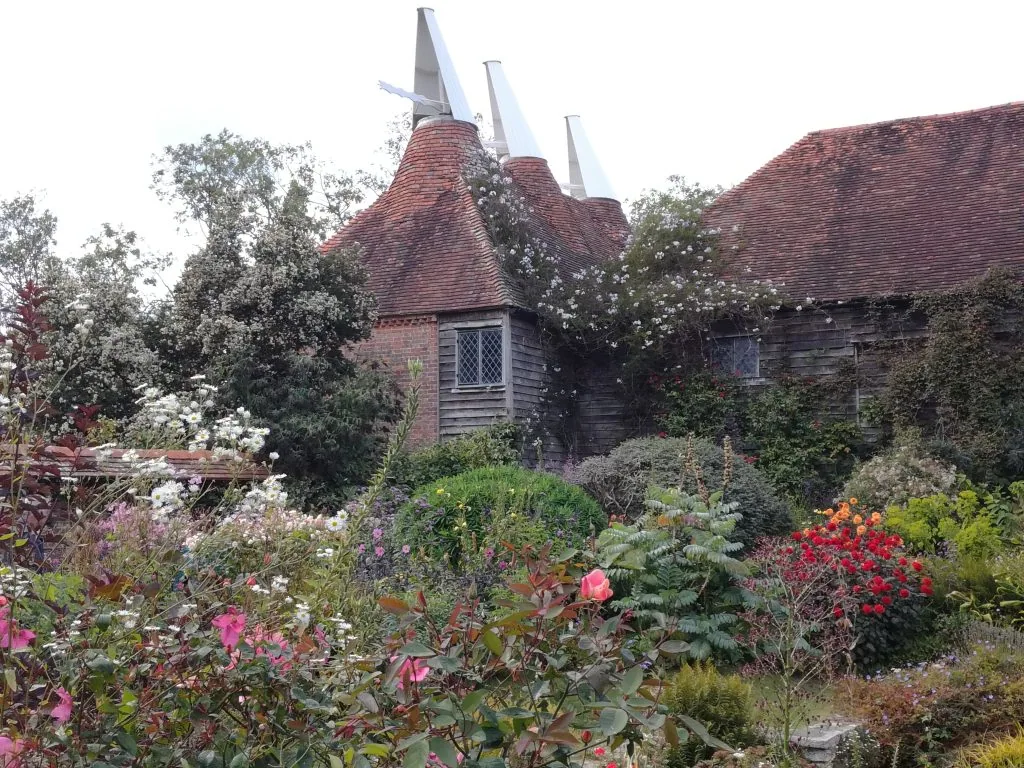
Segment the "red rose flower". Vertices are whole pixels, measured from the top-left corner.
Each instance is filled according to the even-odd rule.
[[[923,567],[921,563],[920,562],[916,560],[912,562],[912,566],[915,571],[919,572],[921,571]]]
[[[871,614],[873,610],[871,605],[869,604],[863,604],[862,607],[862,612],[866,615],[867,615]]]
[[[901,588],[898,593],[901,598],[908,598],[910,595],[910,591],[905,588]]]
[[[874,607],[874,612],[879,615],[884,613],[885,609],[884,605],[880,604],[876,604]]]

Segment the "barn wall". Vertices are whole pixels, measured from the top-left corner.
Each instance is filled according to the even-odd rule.
[[[510,377],[509,335],[511,330],[508,310],[492,310],[441,316],[438,323],[439,372],[438,376],[439,430],[440,439],[462,434],[509,419],[512,413],[512,387],[508,384]],[[480,328],[485,327],[502,327],[505,331],[505,383],[498,385],[460,387],[457,382],[456,359],[457,331],[463,328]]]
[[[419,359],[423,364],[423,370],[420,380],[420,404],[418,413],[409,437],[409,447],[414,448],[423,447],[438,441],[438,356],[437,317],[432,315],[381,318],[377,321],[369,338],[355,346],[354,355],[357,359],[378,362],[396,378],[403,392],[407,391],[410,381],[407,364],[410,359]]]

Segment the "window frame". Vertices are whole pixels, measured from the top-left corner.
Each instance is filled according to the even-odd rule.
[[[760,343],[755,336],[747,334],[739,334],[727,336],[717,336],[713,338],[713,362],[721,366],[722,353],[727,346],[729,352],[730,364],[729,369],[726,373],[744,382],[754,382],[762,379],[761,366]],[[739,339],[751,343],[756,353],[756,365],[754,373],[750,374],[744,373],[736,367],[736,343]]]
[[[507,372],[506,367],[507,343],[505,330],[502,324],[460,328],[456,328],[455,343],[455,381],[457,389],[481,389],[502,387],[506,385]],[[492,382],[482,382],[483,360],[483,334],[487,332],[496,333],[499,339],[500,369],[500,377],[498,381]],[[473,334],[477,336],[476,353],[477,382],[471,383],[461,381],[462,346],[459,338],[464,334]]]

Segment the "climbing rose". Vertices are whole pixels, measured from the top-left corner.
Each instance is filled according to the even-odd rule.
[[[71,718],[72,708],[72,697],[62,686],[56,689],[55,693],[60,703],[51,710],[51,717],[59,724],[65,723]]]
[[[585,599],[591,599],[602,602],[610,598],[613,594],[610,584],[603,571],[599,569],[595,569],[583,577],[581,584],[581,596]]]
[[[236,647],[238,643],[241,633],[244,629],[246,624],[246,614],[238,612],[237,608],[231,606],[227,612],[216,617],[212,620],[211,625],[216,628],[220,629],[220,635],[222,644],[229,649]]]
[[[606,751],[603,747],[598,747],[594,749],[594,752],[595,756],[600,758],[604,756]]]

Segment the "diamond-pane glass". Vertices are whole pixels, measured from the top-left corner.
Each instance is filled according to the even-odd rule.
[[[759,374],[759,348],[756,340],[747,337],[733,339],[734,361],[734,372],[745,378],[756,378]]]
[[[503,378],[502,332],[499,328],[494,330],[485,330],[480,332],[480,377],[481,383],[488,384],[501,383]]]
[[[457,337],[458,351],[457,377],[459,385],[471,385],[479,383],[479,332],[474,331],[459,332]]]

